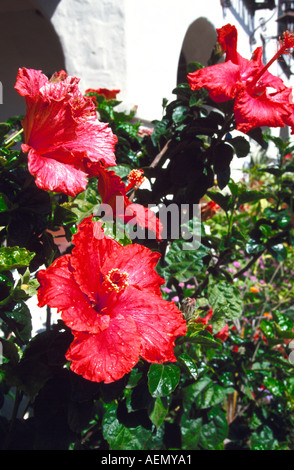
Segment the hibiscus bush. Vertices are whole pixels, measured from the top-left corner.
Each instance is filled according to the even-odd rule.
[[[285,32],[275,57],[266,66],[262,62],[262,49],[258,47],[249,61],[237,52],[237,28],[227,24],[218,30],[218,41],[208,68],[196,63],[188,65],[187,81],[174,89],[174,101],[163,100],[163,117],[144,127],[136,117],[136,110],[120,111],[119,90],[89,89],[82,95],[76,78],[61,70],[49,78],[37,70],[20,68],[14,86],[27,104],[26,116],[15,116],[0,125],[0,241],[0,342],[0,440],[2,449],[65,450],[293,450],[294,444],[294,409],[293,249],[293,229],[294,145],[290,136],[287,140],[277,137],[279,128],[286,126],[294,133],[291,89],[268,71],[270,64],[294,45],[293,35]],[[234,161],[244,162],[241,178],[232,178]],[[42,314],[42,325],[36,330],[36,319]]]

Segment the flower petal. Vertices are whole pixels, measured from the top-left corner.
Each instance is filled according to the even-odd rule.
[[[16,83],[15,88],[21,96],[25,96],[31,98],[33,98],[37,96],[41,87],[48,82],[48,78],[43,74],[41,70],[37,70],[24,68],[20,68],[18,71]]]
[[[158,241],[162,240],[161,234],[163,230],[163,226],[159,218],[157,218],[155,214],[151,209],[147,208],[140,204],[135,203],[131,203],[127,205],[125,212],[124,219],[128,223],[133,225],[137,224],[141,227],[146,228],[154,233]]]
[[[129,284],[136,287],[141,290],[145,289],[161,297],[160,286],[165,283],[165,280],[159,276],[155,269],[155,267],[161,255],[159,253],[153,252],[144,246],[143,245],[133,244],[134,245],[129,245],[119,248],[108,257],[103,265],[101,272],[105,275],[113,268],[117,268],[123,272],[127,272],[129,276]]]
[[[38,306],[42,307],[46,304],[53,308],[57,308],[58,313],[61,313],[62,318],[66,325],[73,330],[86,331],[97,333],[108,327],[110,319],[108,315],[101,315],[94,310],[88,298],[84,295],[75,281],[72,274],[72,270],[70,264],[70,255],[64,255],[53,262],[51,266],[45,270],[40,270],[37,276],[40,286],[38,290]]]
[[[36,185],[41,189],[46,191],[61,192],[73,196],[86,189],[87,183],[88,182],[86,173],[81,169],[69,164],[60,162],[53,158],[48,158],[39,154],[35,149],[24,144],[21,148],[25,151],[29,149],[28,162],[28,168],[31,174],[36,177]]]
[[[120,315],[112,319],[108,328],[99,334],[94,335],[83,332],[79,333],[75,333],[75,337],[65,357],[71,362],[71,369],[76,373],[91,381],[110,383],[120,379],[134,367],[139,360],[140,342],[135,323],[131,317],[124,317]]]
[[[42,189],[63,192],[70,195],[75,195],[84,189],[87,173],[87,162],[103,162],[105,166],[115,166],[116,162],[114,150],[117,139],[108,124],[99,122],[97,116],[95,105],[89,97],[84,97],[78,87],[79,80],[75,77],[70,77],[64,72],[55,75],[54,79],[50,81],[39,71],[24,68],[19,70],[15,87],[20,94],[26,98],[27,111],[22,123],[24,132],[26,148],[34,149],[37,155],[49,159],[50,167],[50,172],[47,179],[44,170],[38,180],[38,184]],[[54,177],[53,173],[54,167],[52,163],[54,160],[68,166],[62,183],[60,174]],[[40,173],[42,164],[35,161],[35,169],[33,174]],[[60,170],[63,167],[57,164],[56,169]],[[82,184],[76,184],[80,176]],[[36,160],[32,155],[30,160]],[[65,180],[69,178],[68,185]],[[75,180],[75,184],[70,180]]]
[[[226,53],[226,61],[230,60],[234,63],[240,65],[243,59],[237,51],[237,45],[238,33],[236,27],[229,24],[227,24],[222,27],[216,29],[218,36],[218,42]]]
[[[218,64],[203,68],[191,73],[187,76],[191,89],[196,90],[203,88],[207,89],[210,97],[216,102],[223,102],[234,98],[238,90],[242,85],[240,81],[239,66],[230,61],[224,63]]]
[[[181,313],[173,302],[166,301],[158,296],[146,291],[139,291],[134,287],[130,286],[119,298],[116,304],[112,304],[112,316],[119,313],[127,316],[131,316],[135,323],[142,343],[141,347],[140,356],[150,362],[161,363],[167,361],[176,361],[173,349],[175,345],[174,342],[177,336],[185,335],[187,330],[186,324]]]
[[[78,232],[74,235],[73,240],[74,247],[71,254],[71,265],[74,270],[73,275],[81,290],[94,302],[98,302],[97,294],[100,290],[102,280],[100,272],[105,259],[120,247],[119,243],[105,235],[100,222],[94,222],[92,217],[86,217],[79,225]]]
[[[272,127],[285,127],[285,119],[290,115],[290,101],[291,89],[285,87],[283,91],[271,94],[266,91],[260,95],[250,95],[245,89],[239,92],[236,98],[234,108],[234,112],[237,124],[237,129],[245,133],[254,128],[263,126]]]

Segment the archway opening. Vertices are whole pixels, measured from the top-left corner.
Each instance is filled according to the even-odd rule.
[[[205,66],[207,66],[214,46],[217,40],[217,36],[215,28],[207,19],[201,17],[194,21],[189,27],[184,38],[179,59],[177,75],[177,84],[184,83],[187,81],[187,65],[192,62],[197,62]]]
[[[16,80],[17,72],[20,67],[34,68],[41,70],[48,76],[61,69],[65,69],[65,61],[61,45],[58,37],[49,19],[44,16],[40,10],[33,8],[30,2],[18,2],[19,8],[15,8],[13,2],[7,2],[6,7],[2,4],[0,11],[0,76],[1,88],[0,121],[5,121],[10,117],[17,115],[21,115],[25,113],[25,104],[23,98],[19,96],[14,87]]]

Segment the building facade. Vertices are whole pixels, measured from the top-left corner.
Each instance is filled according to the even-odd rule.
[[[1,66],[0,70],[1,92],[0,119],[4,120],[12,115],[22,114],[24,110],[23,100],[14,89],[16,74],[19,67],[37,68],[49,75],[57,70],[64,69],[71,75],[79,76],[81,89],[104,87],[120,89],[119,98],[127,110],[138,105],[137,117],[147,121],[162,118],[162,99],[175,99],[172,90],[185,77],[187,62],[196,61],[206,65],[216,40],[216,29],[227,23],[233,24],[238,28],[240,53],[249,58],[254,48],[263,44],[266,60],[276,48],[278,28],[284,26],[276,21],[281,13],[281,3],[294,3],[269,0],[205,0],[128,0],[0,0],[0,42]],[[288,69],[275,64],[272,71],[286,78],[289,86],[292,76]]]

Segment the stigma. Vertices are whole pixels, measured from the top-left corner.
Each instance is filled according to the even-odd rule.
[[[109,293],[114,292],[117,294],[121,293],[128,287],[129,283],[129,276],[127,272],[122,272],[117,268],[113,268],[104,276],[104,280],[103,284],[106,292]]]
[[[144,171],[141,169],[132,169],[128,176],[128,184],[126,190],[127,191],[134,187],[136,189],[144,182],[145,178],[143,175]]]

